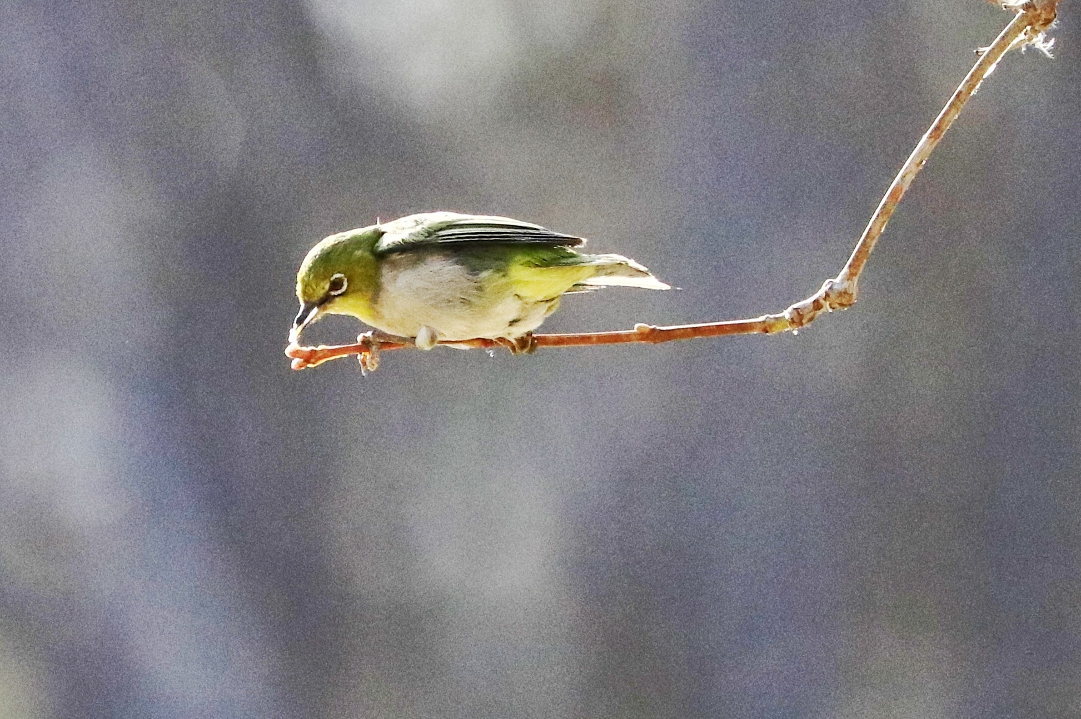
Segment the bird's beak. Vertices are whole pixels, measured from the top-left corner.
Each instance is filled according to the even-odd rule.
[[[303,302],[295,319],[291,330],[289,336],[290,343],[296,344],[303,329],[314,321],[320,313],[321,305],[314,303]]]

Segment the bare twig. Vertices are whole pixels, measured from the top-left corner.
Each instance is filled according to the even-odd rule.
[[[858,293],[858,280],[875,245],[904,194],[964,105],[1007,52],[1014,47],[1033,44],[1045,49],[1050,45],[1042,37],[1055,21],[1058,0],[1030,0],[1023,2],[1004,2],[1003,6],[1017,13],[989,47],[981,49],[979,58],[921,139],[896,176],[872,216],[848,260],[836,278],[828,279],[816,293],[781,312],[748,319],[674,326],[637,325],[632,330],[592,333],[535,335],[536,347],[559,347],[630,343],[659,343],[679,340],[742,334],[771,334],[797,330],[811,323],[823,313],[846,309],[855,303]],[[286,348],[293,370],[309,368],[330,360],[351,355],[360,355],[364,365],[373,368],[373,345],[369,339],[354,344],[333,346],[303,347],[293,344]],[[453,342],[454,346],[490,349],[503,345],[487,338],[463,342]],[[393,350],[413,346],[409,341],[378,344],[378,350]]]

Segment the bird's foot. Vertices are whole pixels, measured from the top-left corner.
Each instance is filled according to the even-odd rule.
[[[358,336],[357,342],[365,347],[365,351],[359,353],[358,358],[362,376],[366,376],[370,373],[378,369],[380,362],[380,356],[379,347],[381,343],[374,331],[370,331]]]
[[[379,367],[380,361],[380,348],[383,343],[402,345],[408,345],[414,341],[410,338],[390,334],[377,330],[373,330],[358,336],[357,342],[365,347],[365,350],[358,354],[358,358],[362,373],[365,376]]]
[[[377,330],[373,330],[362,334],[357,337],[357,343],[364,346],[365,350],[357,354],[363,377],[379,368],[380,360],[380,347],[383,342],[399,342],[404,339],[383,333]]]
[[[499,338],[496,340],[499,344],[508,348],[513,355],[526,354],[531,354],[537,349],[537,342],[532,332],[528,332],[514,338]]]

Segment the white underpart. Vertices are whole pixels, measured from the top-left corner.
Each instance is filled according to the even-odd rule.
[[[391,254],[381,265],[381,289],[376,302],[379,311],[378,328],[389,333],[409,337],[419,337],[424,327],[423,341],[430,342],[434,332],[436,341],[456,341],[480,338],[517,337],[541,325],[552,304],[547,302],[525,302],[515,294],[511,285],[490,272],[471,274],[467,269],[448,258],[428,255],[421,260],[415,253]]]

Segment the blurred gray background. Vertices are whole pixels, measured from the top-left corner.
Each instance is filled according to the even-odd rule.
[[[433,209],[508,215],[591,238],[591,248],[634,256],[681,292],[616,290],[569,298],[545,330],[579,331],[744,317],[782,309],[837,272],[894,172],[974,59],[1009,17],[981,0],[836,1],[396,0],[2,1],[0,52],[0,313],[7,349],[0,358],[0,718],[409,717],[1081,717],[1081,291],[1078,7],[1065,2],[1054,62],[1035,52],[1011,54],[977,96],[902,204],[864,278],[860,305],[794,336],[735,338],[666,345],[540,351],[530,358],[449,350],[392,353],[369,379],[350,360],[292,373],[282,352],[294,312],[293,275],[306,250],[325,234]],[[349,342],[360,325],[332,318],[305,337]]]

